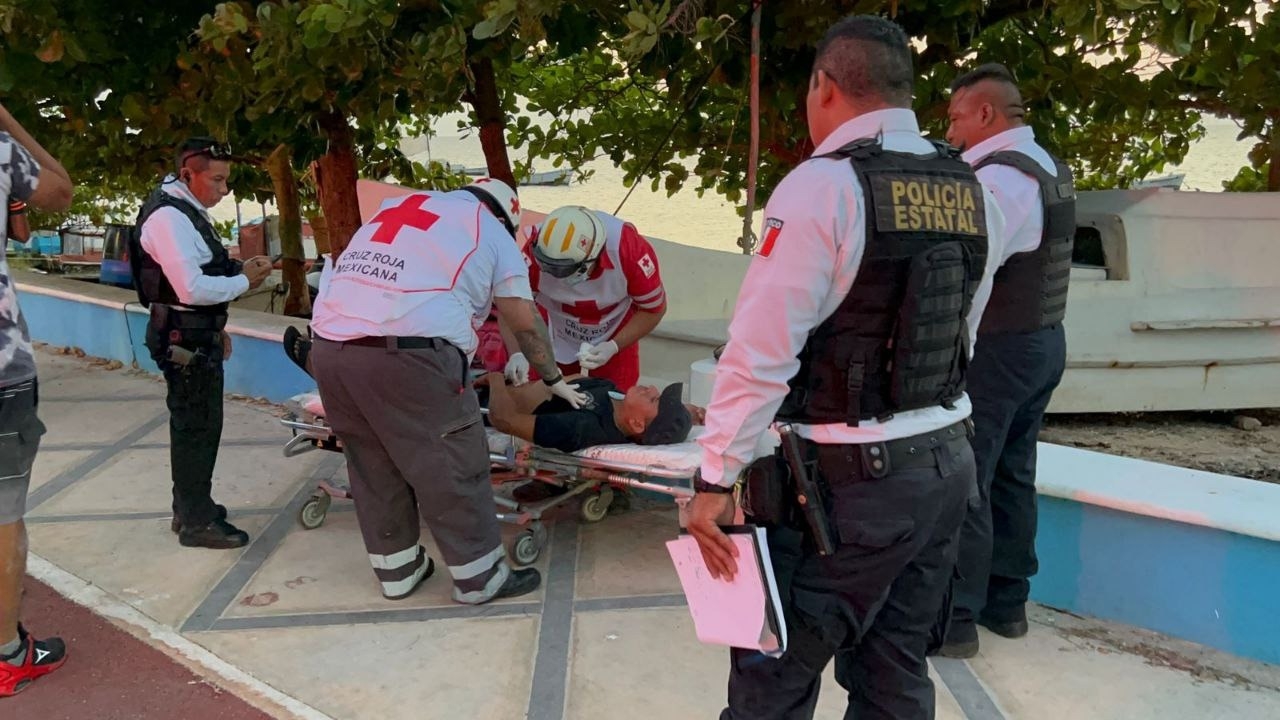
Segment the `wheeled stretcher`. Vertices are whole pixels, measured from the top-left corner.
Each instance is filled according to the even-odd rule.
[[[486,427],[498,520],[526,528],[510,543],[510,557],[520,565],[535,563],[549,536],[541,518],[551,509],[572,502],[578,503],[578,514],[586,523],[604,520],[614,497],[615,486],[642,489],[673,496],[682,514],[685,503],[693,496],[692,479],[701,459],[700,447],[691,439],[683,443],[663,446],[619,445],[598,446],[570,454],[543,448]],[[341,452],[341,444],[325,422],[323,408],[318,394],[310,393],[293,397],[282,423],[294,434],[283,449],[288,458],[316,448]],[[299,512],[299,523],[308,530],[322,526],[333,498],[350,499],[349,489],[322,482]],[[507,496],[502,490],[526,482],[538,482],[567,488],[566,492],[535,503],[521,503]]]

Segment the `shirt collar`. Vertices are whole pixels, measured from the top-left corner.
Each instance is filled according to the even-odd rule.
[[[1035,137],[1033,129],[1029,126],[1020,126],[999,133],[966,150],[961,157],[968,163],[973,164],[996,152],[1012,149],[1016,146],[1025,142],[1034,142]]]
[[[207,218],[209,217],[207,210],[199,200],[194,195],[186,184],[176,179],[176,176],[171,174],[166,177],[162,184],[162,188],[168,195],[185,201],[196,209]]]
[[[856,140],[875,137],[882,134],[901,132],[919,134],[919,128],[916,116],[910,108],[891,108],[871,112],[860,115],[847,121],[830,134],[814,151],[815,156],[832,152]]]

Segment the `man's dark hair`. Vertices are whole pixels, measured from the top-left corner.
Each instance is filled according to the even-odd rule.
[[[1016,87],[1016,82],[1010,71],[1001,63],[986,63],[957,77],[951,84],[950,89],[952,93],[964,88],[970,87],[986,80],[992,80],[1009,84]]]
[[[197,172],[201,172],[207,169],[211,159],[230,160],[231,152],[230,147],[211,137],[203,136],[187,138],[179,145],[175,153],[175,168],[180,171],[184,166]]]
[[[830,28],[818,46],[814,67],[814,73],[820,70],[830,77],[843,93],[853,98],[875,98],[899,107],[911,107],[913,95],[914,81],[911,52],[906,34],[897,24],[878,16],[870,15],[856,15],[842,19]]]

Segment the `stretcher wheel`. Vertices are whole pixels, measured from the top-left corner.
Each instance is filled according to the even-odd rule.
[[[545,540],[545,529],[540,533],[533,529],[520,532],[515,539],[512,546],[512,555],[516,564],[524,566],[532,564],[538,559]]]
[[[614,494],[612,488],[605,486],[597,493],[592,493],[583,498],[580,508],[580,516],[583,521],[590,523],[599,522],[607,516],[609,507],[613,499]]]
[[[320,527],[324,522],[331,503],[331,497],[327,494],[320,494],[309,499],[300,509],[298,519],[304,529],[311,530]]]

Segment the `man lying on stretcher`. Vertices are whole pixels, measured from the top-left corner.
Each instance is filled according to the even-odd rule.
[[[623,395],[609,380],[584,377],[566,378],[574,387],[591,398],[591,404],[575,411],[565,400],[554,396],[542,382],[533,382],[509,388],[502,373],[489,373],[477,383],[488,386],[489,423],[496,429],[543,447],[572,452],[597,445],[634,443],[646,445],[674,444],[685,441],[693,424],[700,424],[705,413],[704,409],[681,403],[682,383],[674,383],[661,392],[655,387],[637,385]]]
[[[507,387],[503,373],[495,372],[483,376],[476,382],[482,401],[489,409],[489,424],[498,430],[539,446],[572,453],[596,445],[633,443],[647,445],[675,444],[685,441],[693,424],[702,424],[705,409],[681,403],[682,383],[671,384],[661,392],[654,386],[636,386],[623,394],[608,380],[578,376],[565,378],[591,398],[592,404],[576,410],[565,401],[553,395],[544,383],[536,381],[515,387]],[[286,355],[310,375],[308,359],[311,342],[290,326],[283,339]]]
[[[546,448],[572,452],[597,445],[635,443],[645,445],[678,444],[686,439],[692,425],[702,423],[706,410],[681,403],[682,383],[672,384],[660,392],[656,387],[636,385],[623,395],[611,381],[599,378],[567,378],[576,389],[587,394],[592,402],[580,409],[573,409],[565,400],[553,395],[544,383],[536,381],[508,388],[503,372],[484,375],[477,383],[488,386],[488,422],[497,430]],[[544,483],[529,483],[513,490],[512,497],[519,502],[537,502],[567,492],[568,488]],[[609,513],[625,512],[630,503],[625,491],[614,496]]]

